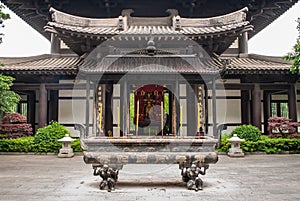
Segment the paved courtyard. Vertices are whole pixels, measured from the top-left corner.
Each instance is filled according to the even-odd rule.
[[[250,200],[257,201],[262,200],[279,201],[288,200],[293,201],[300,200],[300,155],[248,155],[244,158],[233,159],[226,156],[220,156],[217,164],[211,165],[206,174],[202,178],[204,181],[204,190],[198,192],[186,190],[185,185],[181,180],[180,171],[177,165],[126,165],[120,172],[119,177],[119,181],[116,187],[116,191],[109,193],[98,189],[100,178],[93,176],[92,168],[84,163],[81,156],[76,156],[70,159],[60,159],[55,156],[43,155],[0,155],[0,200],[47,200],[51,201],[58,200],[89,200],[115,200],[129,201],[136,200],[153,200],[157,201],[164,200],[237,200]]]

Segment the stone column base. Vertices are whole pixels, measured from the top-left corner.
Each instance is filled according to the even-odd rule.
[[[70,158],[74,156],[73,149],[71,148],[61,148],[58,154],[58,157],[61,158]]]

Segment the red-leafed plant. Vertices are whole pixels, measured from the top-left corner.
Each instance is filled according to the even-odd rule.
[[[33,134],[32,128],[30,124],[26,123],[27,121],[26,117],[25,116],[18,113],[10,113],[12,114],[7,114],[3,116],[2,122],[4,123],[0,124],[0,133],[1,133],[0,137],[3,138],[17,138],[22,137],[29,136]]]
[[[274,138],[282,137],[285,138],[296,138],[300,137],[298,133],[297,132],[297,127],[300,126],[300,123],[298,122],[294,122],[290,119],[282,117],[278,117],[277,116],[273,117],[270,117],[268,120],[268,125],[269,137]]]
[[[3,122],[10,123],[26,123],[27,121],[26,117],[23,115],[19,113],[13,113],[9,114],[5,114],[2,119]]]

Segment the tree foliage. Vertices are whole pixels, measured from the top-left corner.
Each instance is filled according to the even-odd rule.
[[[2,74],[0,74],[0,114],[4,113],[2,112],[10,113],[14,112],[15,107],[18,102],[20,101],[21,97],[17,94],[14,92],[10,90],[10,88],[13,84],[14,78],[10,76],[6,76]]]
[[[3,23],[5,19],[6,20],[10,18],[10,15],[6,13],[3,12],[4,5],[0,3],[0,27],[4,27]],[[0,33],[0,44],[2,41],[2,37],[3,33]]]
[[[298,18],[297,22],[298,24],[297,29],[299,33],[299,35],[297,39],[296,43],[293,47],[293,52],[288,53],[285,57],[284,55],[284,59],[288,61],[292,61],[291,72],[300,74],[300,18]]]

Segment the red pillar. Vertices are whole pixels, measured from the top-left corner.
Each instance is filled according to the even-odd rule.
[[[254,84],[254,89],[252,91],[252,124],[261,130],[261,94],[260,85],[258,84]]]
[[[38,126],[39,128],[44,127],[47,123],[47,92],[46,88],[45,83],[41,83],[40,85],[39,94],[39,119]]]

